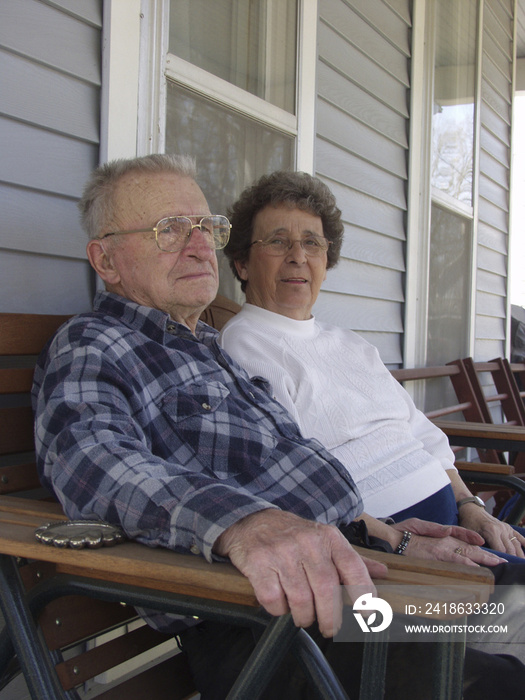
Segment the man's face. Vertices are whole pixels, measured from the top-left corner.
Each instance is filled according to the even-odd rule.
[[[215,298],[218,286],[218,270],[215,250],[210,247],[200,229],[195,228],[185,248],[180,251],[169,253],[161,251],[156,244],[154,233],[131,233],[109,237],[101,241],[91,241],[88,245],[88,255],[90,246],[101,246],[107,268],[100,271],[90,255],[90,260],[105,282],[108,290],[138,303],[167,312],[173,319],[188,325],[193,331],[201,311]],[[170,173],[132,173],[123,177],[117,186],[114,213],[107,232],[153,228],[161,218],[171,215],[186,215],[196,224],[202,216],[211,213],[202,192],[193,179]]]

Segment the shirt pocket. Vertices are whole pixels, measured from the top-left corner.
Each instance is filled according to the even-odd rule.
[[[194,417],[208,417],[216,412],[230,393],[226,386],[218,382],[194,383],[185,387],[168,391],[161,399],[161,410],[177,422],[181,422]]]
[[[264,472],[264,464],[273,451],[277,443],[276,436],[258,424],[246,419],[246,413],[238,405],[226,386],[218,381],[195,383],[190,385],[170,390],[162,397],[160,409],[177,437],[176,442],[182,453],[189,448],[193,454],[192,463],[186,463],[189,469],[202,472],[223,480],[232,479],[236,485],[250,482],[259,476]]]

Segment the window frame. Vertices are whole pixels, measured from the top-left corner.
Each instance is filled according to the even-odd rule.
[[[316,77],[317,44],[318,0],[298,0],[297,66],[296,115],[291,114],[207,72],[168,52],[169,10],[169,0],[132,0],[135,6],[140,3],[140,58],[137,78],[136,137],[135,152],[139,155],[165,151],[166,92],[167,80],[171,79],[182,86],[253,119],[295,138],[295,165],[297,169],[314,173]]]
[[[101,129],[101,136],[99,152],[99,162],[103,163],[112,159],[134,157],[137,153],[138,98],[140,65],[140,49],[142,25],[141,20],[141,10],[142,0],[104,0],[103,7],[102,42]]]
[[[476,42],[474,122],[473,173],[472,207],[467,207],[456,201],[452,203],[450,199],[433,189],[430,181],[432,149],[432,105],[434,89],[434,32],[430,30],[430,21],[436,0],[414,0],[413,13],[414,34],[412,60],[410,141],[407,237],[407,274],[405,311],[404,364],[408,367],[425,366],[427,357],[429,286],[429,267],[432,202],[472,221],[470,292],[467,302],[467,354],[472,354],[475,337],[475,305],[477,262],[477,236],[478,206],[481,63],[481,47],[483,20],[483,0],[478,0],[478,23],[476,29]]]

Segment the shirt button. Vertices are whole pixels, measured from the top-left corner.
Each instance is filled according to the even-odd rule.
[[[201,552],[200,551],[199,547],[195,544],[193,544],[190,548],[191,553],[195,555],[200,555]]]
[[[211,406],[208,403],[204,402],[203,404],[202,402],[202,407],[206,410],[211,410]]]
[[[174,324],[168,324],[167,327],[168,332],[172,332],[175,331],[176,327]]]

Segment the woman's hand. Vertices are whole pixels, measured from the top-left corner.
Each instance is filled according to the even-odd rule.
[[[523,550],[525,543],[525,538],[509,525],[495,518],[474,502],[460,504],[458,509],[459,521],[462,526],[473,530],[482,536],[486,546],[496,551],[516,556],[520,558],[525,558]],[[456,501],[459,502],[472,495],[460,477],[456,470],[448,470],[447,473],[450,479]]]
[[[477,532],[458,526],[447,526],[414,518],[406,520],[390,526],[401,532],[407,530],[411,532],[412,536],[404,554],[410,557],[448,561],[475,566],[479,565],[494,566],[506,561],[493,554],[481,549],[480,545],[484,544],[484,540]]]
[[[459,507],[459,518],[462,526],[473,530],[481,535],[484,539],[486,546],[500,552],[516,556],[520,558],[525,558],[523,547],[525,547],[525,537],[515,530],[509,525],[501,521],[494,517],[482,508],[474,503],[466,503]]]

